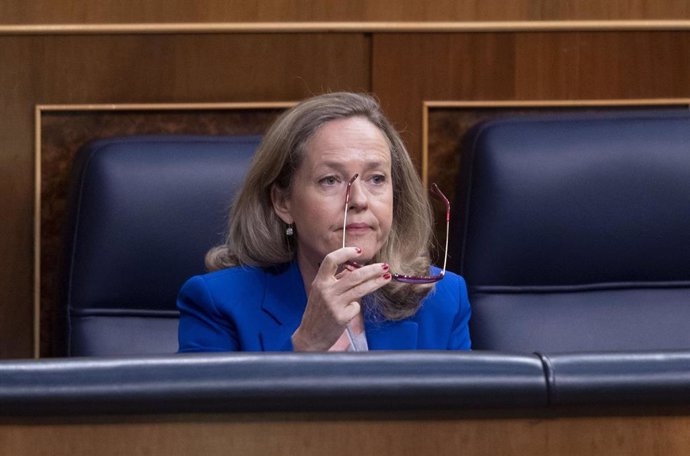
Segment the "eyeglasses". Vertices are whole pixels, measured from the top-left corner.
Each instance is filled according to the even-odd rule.
[[[391,272],[392,279],[400,282],[412,284],[425,284],[434,283],[441,280],[445,276],[448,251],[449,225],[450,215],[450,204],[448,199],[440,190],[434,182],[431,187],[431,192],[446,205],[446,234],[443,267],[439,275],[429,276],[410,276]],[[345,200],[343,224],[343,239],[342,246],[345,247],[346,241],[346,237],[347,217],[352,185],[359,175],[355,174],[349,181],[347,187]],[[362,267],[362,265],[350,260],[347,264],[356,268]]]

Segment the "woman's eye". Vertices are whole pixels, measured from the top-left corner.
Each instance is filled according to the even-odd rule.
[[[320,182],[321,183],[325,185],[335,185],[337,182],[337,178],[334,176],[328,176],[321,179]]]
[[[375,184],[382,184],[386,182],[386,177],[383,175],[376,175],[372,176],[372,182]]]

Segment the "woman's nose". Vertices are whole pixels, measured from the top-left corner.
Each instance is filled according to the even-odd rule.
[[[368,196],[366,190],[363,186],[361,181],[358,178],[352,185],[350,192],[349,209],[355,209],[360,210],[366,207],[368,203]]]

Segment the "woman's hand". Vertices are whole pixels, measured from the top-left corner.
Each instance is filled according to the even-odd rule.
[[[300,325],[292,336],[293,347],[295,351],[326,351],[340,338],[349,322],[361,312],[359,300],[364,296],[382,287],[391,280],[388,264],[376,263],[357,268],[345,265],[348,261],[356,259],[362,252],[358,247],[345,247],[332,252],[325,257],[309,290],[306,308]]]

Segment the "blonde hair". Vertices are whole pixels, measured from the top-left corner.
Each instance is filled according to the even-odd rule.
[[[432,211],[422,184],[401,138],[383,114],[376,100],[369,95],[344,92],[326,94],[307,99],[282,114],[265,135],[255,155],[242,188],[237,195],[230,211],[228,232],[225,243],[211,249],[206,256],[206,266],[210,271],[241,265],[268,267],[293,261],[297,242],[285,236],[285,224],[274,211],[271,198],[272,185],[289,190],[294,175],[304,158],[306,144],[319,128],[329,121],[357,116],[365,118],[382,131],[390,146],[394,203],[392,227],[388,239],[373,261],[388,263],[392,271],[407,275],[425,275],[429,273],[432,232]],[[389,320],[399,320],[415,314],[422,300],[431,289],[432,285],[412,285],[392,281],[365,301],[370,310]]]

